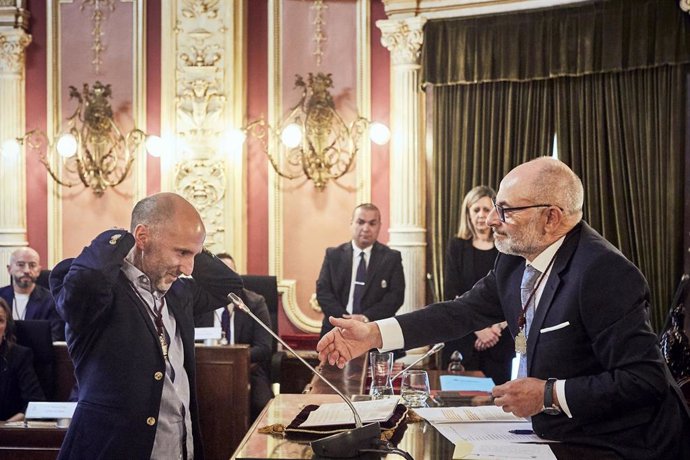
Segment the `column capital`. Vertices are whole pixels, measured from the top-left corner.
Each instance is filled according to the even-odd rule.
[[[31,36],[22,30],[23,29],[12,29],[0,30],[0,74],[22,74],[24,67],[25,49],[31,42]]]
[[[382,31],[381,43],[388,49],[391,55],[393,65],[418,65],[422,42],[423,42],[423,27],[427,20],[425,17],[419,16],[398,20],[380,20],[376,22],[377,27]]]

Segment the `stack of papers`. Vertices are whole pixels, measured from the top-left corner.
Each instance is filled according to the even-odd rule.
[[[328,403],[322,405],[317,409],[309,413],[307,420],[299,426],[301,428],[340,425],[355,425],[355,420],[352,411],[346,403]],[[353,403],[363,423],[380,422],[386,421],[392,416],[399,401],[399,397],[392,397],[379,400],[367,401],[359,401]]]

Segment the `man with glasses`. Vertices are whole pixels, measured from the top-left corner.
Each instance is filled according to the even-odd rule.
[[[67,342],[79,389],[79,401],[59,455],[61,459],[93,459],[97,458],[130,459],[199,459],[203,457],[199,429],[195,382],[194,332],[193,315],[211,311],[218,305],[225,304],[228,292],[241,293],[242,279],[208,251],[202,249],[206,234],[201,217],[192,204],[174,193],[160,193],[143,199],[136,204],[132,212],[130,231],[110,230],[100,233],[76,258],[63,261],[52,270],[50,282],[58,311],[66,321]]]
[[[690,458],[690,415],[678,388],[667,369],[648,321],[649,291],[646,281],[637,268],[582,220],[583,190],[580,179],[563,163],[551,158],[543,157],[515,167],[502,181],[488,223],[493,228],[495,244],[500,253],[491,272],[460,298],[390,319],[364,324],[341,319],[330,319],[335,329],[320,341],[317,347],[321,358],[341,367],[350,359],[373,347],[381,349],[410,348],[457,338],[497,322],[507,321],[521,359],[518,378],[493,388],[495,404],[518,416],[531,416],[534,432],[543,438],[589,445],[613,451],[622,458]]]

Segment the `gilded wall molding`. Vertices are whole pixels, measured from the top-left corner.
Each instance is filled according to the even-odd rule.
[[[224,131],[230,126],[238,126],[244,104],[243,67],[243,53],[241,43],[244,2],[219,2],[215,0],[176,0],[164,5],[162,27],[163,44],[162,69],[162,135],[171,144],[171,151],[162,158],[162,188],[179,193],[195,205],[202,217],[207,231],[206,246],[213,252],[229,251],[237,258],[240,271],[246,264],[246,223],[244,218],[245,191],[243,158],[230,158],[222,148]]]
[[[592,0],[384,0],[385,10],[389,19],[400,19],[423,15],[428,19],[446,18],[500,13],[504,12],[544,8],[586,2]]]

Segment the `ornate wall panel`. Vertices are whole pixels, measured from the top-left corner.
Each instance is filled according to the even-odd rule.
[[[269,3],[269,124],[277,126],[287,110],[299,99],[299,93],[294,90],[295,73],[305,77],[310,72],[332,73],[334,85],[332,93],[338,111],[347,119],[358,112],[365,117],[370,118],[370,64],[369,60],[370,0],[328,1],[274,0]],[[371,164],[369,142],[365,140],[358,155],[354,171],[327,185],[324,191],[317,191],[311,182],[297,179],[290,181],[281,178],[269,169],[269,271],[278,277],[285,312],[292,323],[302,332],[319,332],[322,315],[315,303],[315,284],[327,247],[338,245],[350,239],[349,225],[352,210],[358,203],[371,201]],[[387,240],[386,232],[381,232],[380,240]],[[269,147],[275,150],[281,147],[275,143]]]
[[[243,56],[242,40],[244,1],[194,0],[174,0],[166,3],[162,13],[162,59],[161,130],[169,148],[161,160],[161,189],[178,192],[193,203],[202,215],[207,231],[206,245],[214,252],[227,251],[232,253],[238,261],[240,271],[244,271],[246,250],[245,209],[244,161],[241,155],[230,156],[222,144],[224,134],[229,127],[241,125],[241,116],[244,105]]]

